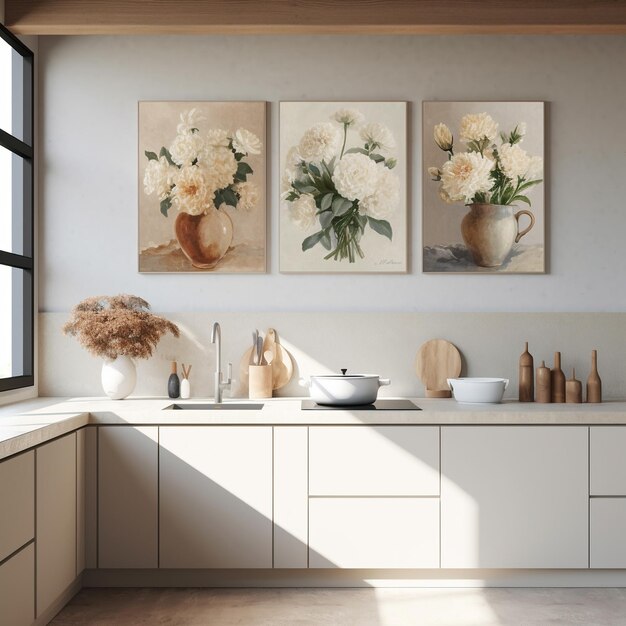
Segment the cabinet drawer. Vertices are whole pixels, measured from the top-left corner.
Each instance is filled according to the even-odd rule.
[[[626,534],[626,498],[592,498],[590,502],[590,568],[626,568],[626,542],[624,538]]]
[[[335,427],[311,427],[309,434],[309,495],[321,496],[439,496],[439,428],[416,426],[383,426],[379,427],[359,426]]]
[[[30,451],[0,463],[0,561],[4,559],[27,542],[34,538],[34,452]]]
[[[590,495],[626,495],[626,425],[625,426],[590,427]]]
[[[439,498],[357,498],[311,498],[309,505],[309,568],[439,568]]]
[[[12,626],[28,626],[34,622],[34,591],[35,587],[34,572],[34,545],[32,544],[22,550],[0,566],[0,623]]]

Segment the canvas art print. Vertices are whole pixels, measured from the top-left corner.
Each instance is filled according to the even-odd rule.
[[[424,102],[423,114],[423,272],[540,273],[545,272],[544,147],[544,102]]]
[[[285,272],[405,272],[407,268],[407,215],[406,102],[283,102],[280,106],[280,164],[281,186],[280,237],[280,271]]]
[[[241,273],[265,272],[266,267],[266,185],[265,130],[266,106],[264,102],[139,102],[139,272],[178,272]]]

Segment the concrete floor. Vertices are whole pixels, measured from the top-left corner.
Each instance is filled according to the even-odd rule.
[[[81,625],[152,626],[232,626],[405,626],[544,626],[548,625],[621,626],[626,624],[626,589],[455,589],[213,589],[116,589],[83,589],[50,624],[57,626]]]

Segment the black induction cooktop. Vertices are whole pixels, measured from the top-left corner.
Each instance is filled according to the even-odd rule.
[[[320,405],[311,400],[302,400],[301,405],[301,410],[380,410],[409,410],[414,411],[422,409],[409,400],[401,399],[381,399],[372,404],[362,405],[350,405],[336,406]]]

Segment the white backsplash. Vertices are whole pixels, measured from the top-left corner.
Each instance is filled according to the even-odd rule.
[[[584,385],[589,369],[591,349],[599,350],[599,368],[605,400],[625,398],[626,362],[623,357],[626,334],[626,313],[373,313],[337,312],[279,313],[273,312],[201,313],[160,313],[178,324],[181,330],[181,338],[164,337],[152,359],[137,362],[138,381],[134,396],[165,396],[171,360],[193,365],[191,377],[192,397],[212,397],[215,362],[214,346],[210,343],[210,327],[215,320],[222,326],[222,364],[233,362],[233,377],[238,380],[241,356],[251,344],[252,331],[257,327],[264,335],[268,328],[275,328],[282,344],[294,358],[294,377],[288,385],[275,394],[282,396],[304,396],[306,391],[298,385],[298,377],[324,373],[338,373],[342,367],[353,373],[374,373],[392,379],[392,386],[381,388],[380,396],[422,396],[424,388],[415,375],[415,356],[420,345],[431,338],[443,338],[455,343],[463,356],[463,376],[500,376],[512,379],[505,397],[516,398],[518,358],[528,340],[537,367],[543,359],[551,366],[554,350],[561,350],[563,357],[563,368],[568,378],[573,366]],[[74,338],[64,336],[61,329],[69,313],[39,313],[39,392],[41,396],[101,396],[100,373],[101,361],[84,350]],[[246,394],[235,381],[232,391],[224,394],[240,397]]]

